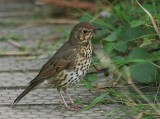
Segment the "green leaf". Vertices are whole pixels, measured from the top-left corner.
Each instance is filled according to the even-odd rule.
[[[132,59],[118,58],[119,59],[115,58],[113,60],[112,58],[112,63],[116,64],[117,65],[121,65],[131,63],[141,63],[146,62],[146,60],[140,59]]]
[[[86,75],[85,79],[86,79],[84,83],[86,88],[90,90],[93,88],[92,81],[96,80],[97,79],[96,75],[92,74],[90,75]]]
[[[133,28],[137,27],[146,23],[145,21],[139,20],[135,20],[131,22],[131,27]]]
[[[105,42],[103,46],[103,48],[107,54],[107,55],[111,55],[111,54],[114,49],[115,43],[113,42]]]
[[[93,86],[91,82],[87,82],[86,80],[85,85],[85,87],[90,90],[94,87]]]
[[[154,81],[159,83],[160,81],[160,69],[158,69],[156,77],[156,81]]]
[[[135,50],[134,48],[130,54],[129,53],[128,59],[147,59],[150,55],[148,52],[143,49],[139,48],[135,48]]]
[[[96,75],[92,74],[91,75],[87,75],[86,78],[87,81],[93,81],[97,79]]]
[[[156,77],[157,67],[149,63],[137,63],[133,65],[130,67],[130,72],[133,80],[134,80],[140,83],[150,83],[154,82]]]
[[[85,111],[91,108],[97,104],[97,103],[102,102],[104,101],[107,95],[107,93],[103,93],[97,97],[96,96],[96,100],[95,98],[91,103],[92,104],[90,104],[80,111]]]
[[[92,59],[92,63],[95,64],[100,64],[99,60],[97,56],[93,56]]]
[[[113,58],[112,59],[112,63],[116,65],[121,65],[126,64],[126,59],[123,57],[117,56]]]
[[[115,50],[121,52],[125,53],[127,50],[127,43],[126,43],[122,41],[118,42],[114,48]]]
[[[103,40],[110,41],[114,41],[118,40],[118,37],[121,32],[122,28],[121,27],[119,28],[113,32],[108,36]]]
[[[127,26],[123,27],[123,28],[119,37],[119,41],[120,40],[125,42],[132,41],[141,37],[147,34],[146,31],[147,30],[145,30],[141,27],[131,28],[130,26]]]
[[[149,61],[153,62],[154,61],[160,61],[160,52],[156,52],[151,54],[150,53]]]

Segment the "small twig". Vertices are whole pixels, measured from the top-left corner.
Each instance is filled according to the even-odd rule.
[[[96,70],[97,71],[101,70],[100,69],[100,67],[99,66],[92,63],[92,65]]]
[[[90,20],[90,24],[91,23],[97,19],[101,14],[100,12],[99,14],[94,17]]]
[[[12,51],[8,52],[0,52],[0,56],[28,56],[32,54],[29,52],[21,52]]]
[[[1,70],[0,73],[5,73],[10,72],[14,73],[23,72],[27,72],[25,71],[30,72],[37,72],[41,69],[22,69],[12,70],[8,69],[10,70]]]
[[[11,39],[9,40],[7,40],[7,42],[16,47],[20,49],[24,47],[19,43]]]
[[[156,32],[160,39],[160,32],[154,19],[150,12],[146,9],[136,0],[137,4],[145,11],[143,12],[147,12],[146,13],[150,18],[154,28]]]
[[[29,56],[19,57],[18,57],[15,59],[22,60],[33,60],[37,59],[38,56],[34,55]],[[39,57],[38,59],[40,59]]]

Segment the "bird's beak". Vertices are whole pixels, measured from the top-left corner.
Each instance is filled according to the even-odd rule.
[[[93,30],[97,31],[98,30],[103,30],[100,28],[96,28]]]
[[[103,29],[100,28],[94,28],[93,32],[96,33],[96,31],[101,30]]]

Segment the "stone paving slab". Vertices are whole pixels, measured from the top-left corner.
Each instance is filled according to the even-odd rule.
[[[40,25],[36,25],[26,26],[20,27],[22,26],[18,26],[15,28],[10,27],[9,29],[8,27],[1,29],[0,27],[0,32],[2,35],[0,36],[18,36],[19,38],[23,38],[23,40],[30,40],[34,42],[34,40],[40,39],[39,40],[45,37],[48,37],[46,36],[54,33],[59,34],[61,33],[59,32],[58,31],[58,30],[56,30],[57,27],[56,26],[51,24],[51,25],[42,24]],[[60,31],[61,28],[58,28],[59,30]],[[30,45],[32,45],[31,43]]]
[[[4,87],[6,88],[19,86],[20,87],[24,86],[25,88],[29,82],[37,75],[37,72],[28,72],[30,73],[23,72],[9,73],[11,72],[6,72],[4,73],[0,73],[0,80],[1,84],[0,82],[0,87]]]
[[[1,57],[0,60],[0,71],[9,71],[20,70],[24,71],[29,70],[40,70],[40,69],[42,66],[47,60],[48,59],[43,59],[27,60],[22,60],[18,59],[15,57]]]
[[[17,51],[19,50],[5,41],[0,41],[0,52],[5,51]]]
[[[32,104],[42,104],[40,105],[47,104],[57,104],[62,103],[61,99],[56,89],[54,88],[39,88],[32,91],[28,94],[18,103],[16,104],[18,105],[25,104],[23,105]],[[0,105],[11,105],[15,99],[24,89],[20,89],[16,88],[18,89],[1,89],[0,94]],[[68,91],[71,96],[74,100],[78,100],[82,102],[83,103],[87,103],[89,99],[94,99],[92,98],[96,96],[94,96],[86,89],[82,87],[75,87],[77,88],[72,88],[68,89]]]
[[[105,111],[102,111],[102,109],[105,110],[109,110],[105,107],[107,106],[99,105],[101,108],[101,110],[97,108],[89,110],[89,111],[82,112],[80,113],[74,114],[75,112],[68,111],[65,109],[64,109],[60,112],[58,108],[54,105],[44,105],[42,106],[29,106],[13,107],[15,108],[9,107],[0,107],[0,111],[1,115],[0,117],[11,119],[103,119],[107,118],[107,116],[109,117]],[[115,105],[115,107],[119,107],[117,106]]]

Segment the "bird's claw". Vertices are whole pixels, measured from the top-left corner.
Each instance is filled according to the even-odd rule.
[[[71,105],[67,107],[70,111],[76,111],[82,108],[82,107],[76,104],[71,104]]]

